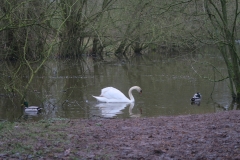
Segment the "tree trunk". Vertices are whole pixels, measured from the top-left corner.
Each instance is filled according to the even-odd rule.
[[[238,55],[235,42],[236,37],[236,20],[238,16],[238,0],[235,0],[235,15],[234,19],[230,24],[229,21],[230,21],[228,16],[227,3],[230,3],[225,0],[220,0],[220,6],[215,2],[211,0],[205,0],[205,5],[206,11],[211,22],[213,26],[216,31],[216,34],[218,37],[217,45],[225,61],[228,71],[229,78],[230,82],[230,88],[232,95],[233,100],[240,100],[240,71],[239,60],[240,62]],[[209,8],[212,7],[211,9]]]

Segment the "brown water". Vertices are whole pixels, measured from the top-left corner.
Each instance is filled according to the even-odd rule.
[[[196,114],[209,113],[231,109],[237,106],[232,106],[227,80],[215,84],[205,79],[201,78],[198,74],[207,77],[214,78],[214,71],[212,67],[205,62],[213,64],[224,75],[226,75],[226,70],[224,62],[221,57],[211,54],[178,56],[174,58],[163,58],[156,54],[152,54],[139,57],[133,58],[131,62],[124,62],[104,63],[93,65],[92,61],[89,57],[83,65],[78,61],[65,61],[59,60],[47,62],[45,66],[34,79],[27,96],[27,99],[30,105],[36,105],[43,108],[43,112],[36,115],[29,115],[25,114],[24,118],[37,120],[41,119],[58,118],[90,118],[95,116],[127,118],[132,117],[152,117],[166,115],[175,115]],[[137,92],[133,92],[136,102],[133,104],[114,104],[98,103],[91,95],[100,95],[101,89],[105,87],[110,86],[117,88],[127,95],[129,88],[135,85],[141,86],[143,92],[141,96]],[[13,107],[10,98],[1,97],[0,115],[0,119],[6,119],[11,120],[16,119],[19,115],[20,110]],[[195,92],[200,92],[203,97],[200,105],[192,105],[189,100]],[[220,78],[216,71],[215,78]]]

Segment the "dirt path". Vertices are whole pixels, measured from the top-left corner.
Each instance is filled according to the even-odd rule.
[[[240,160],[240,111],[235,110],[211,114],[195,115],[178,116],[151,118],[115,119],[69,120],[55,122],[51,122],[48,127],[35,127],[37,128],[23,127],[27,125],[19,124],[17,127],[19,131],[25,132],[24,135],[36,132],[42,136],[38,137],[33,136],[20,142],[24,143],[32,144],[30,150],[33,154],[26,154],[27,151],[20,152],[18,157],[14,154],[1,154],[0,158],[22,158],[55,159],[115,159],[147,159],[151,160],[158,159],[202,159],[216,159],[220,160],[233,159]],[[14,142],[19,140],[17,133],[9,143]],[[32,123],[33,127],[38,125],[36,123]],[[36,150],[42,151],[37,154]],[[12,135],[15,135],[12,130]]]
[[[229,112],[224,112],[212,114],[180,116],[175,117],[143,118],[120,120],[97,120],[85,121],[85,130],[82,131],[77,135],[82,137],[87,146],[92,146],[91,152],[87,153],[81,153],[78,155],[85,155],[85,157],[93,158],[98,154],[103,155],[104,152],[106,156],[107,154],[111,160],[114,157],[118,159],[197,159],[240,159],[240,111],[233,111]],[[75,124],[73,128],[78,127]],[[80,149],[81,150],[87,147],[86,146]]]

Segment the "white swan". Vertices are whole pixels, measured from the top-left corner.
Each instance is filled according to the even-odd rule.
[[[128,93],[130,98],[129,100],[122,92],[115,88],[111,87],[107,87],[102,89],[101,91],[101,95],[99,96],[92,96],[95,98],[100,102],[110,103],[111,102],[124,102],[131,103],[135,102],[135,100],[132,94],[133,89],[134,90],[136,90],[140,93],[142,93],[142,89],[138,86],[134,86],[130,88]]]

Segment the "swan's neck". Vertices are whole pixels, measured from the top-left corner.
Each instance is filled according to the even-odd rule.
[[[132,94],[132,90],[134,90],[133,86],[131,89],[130,87],[128,94],[129,94],[130,102],[135,102],[135,100]]]

